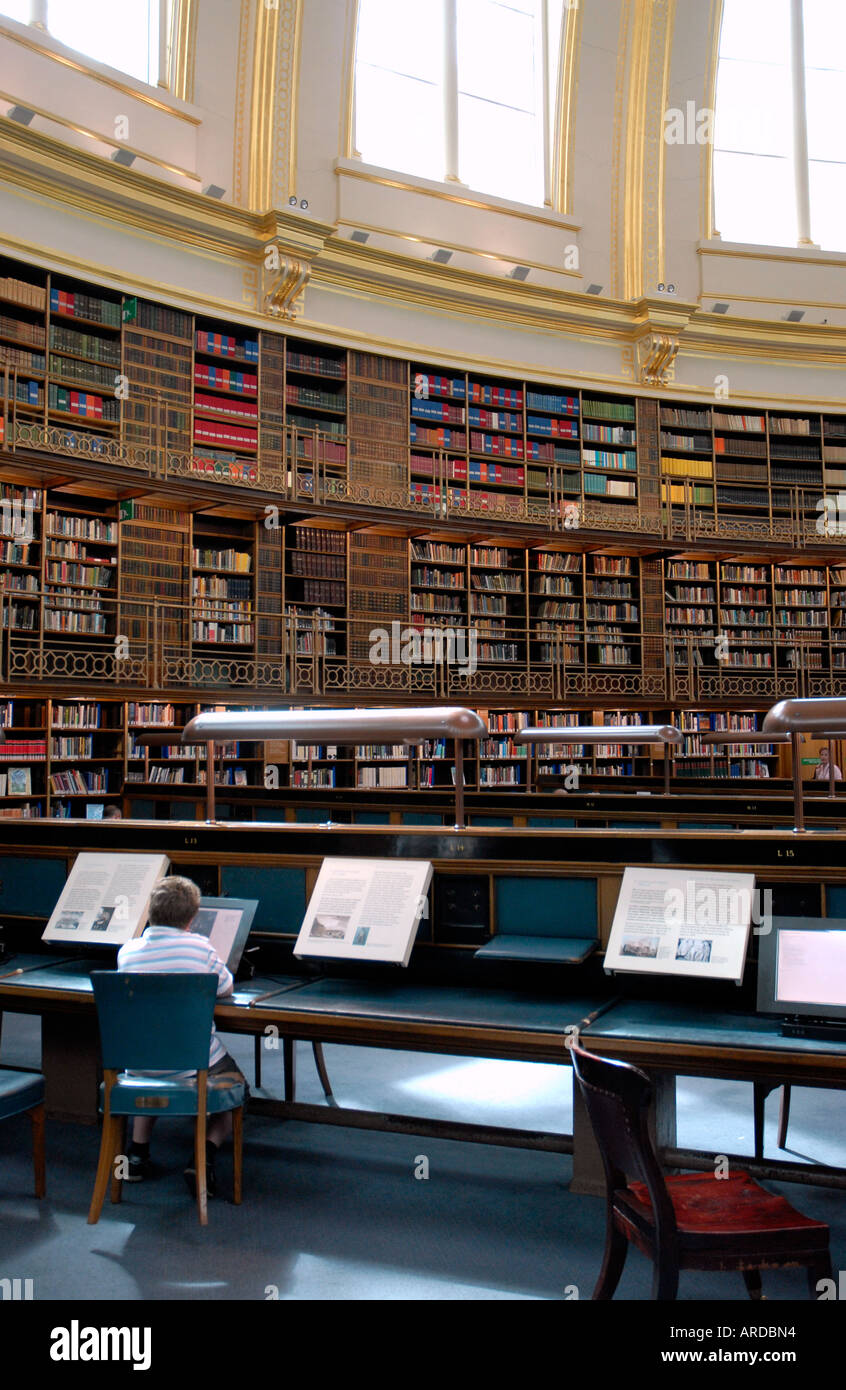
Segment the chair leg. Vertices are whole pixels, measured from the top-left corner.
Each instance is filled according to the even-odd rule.
[[[787,1134],[789,1121],[791,1098],[791,1084],[783,1085],[780,1104],[778,1135],[777,1141],[779,1149],[787,1149]]]
[[[654,1269],[652,1292],[652,1299],[659,1301],[674,1301],[677,1295],[679,1276],[678,1264],[665,1261],[657,1260]]]
[[[759,1269],[742,1270],[744,1282],[750,1298],[756,1301],[763,1299],[761,1273]]]
[[[254,1062],[255,1084],[258,1089],[262,1084],[262,1043],[263,1039],[260,1035],[256,1035],[254,1039]]]
[[[592,1297],[592,1301],[604,1301],[611,1300],[618,1285],[628,1253],[628,1241],[614,1224],[613,1220],[609,1220],[606,1237],[606,1243],[602,1267]]]
[[[313,1041],[312,1046],[315,1064],[324,1094],[328,1101],[334,1099],[331,1084],[325,1062],[322,1043],[318,1041]]]
[[[208,1224],[206,1162],[206,1137],[207,1115],[206,1111],[207,1095],[207,1072],[200,1072],[198,1076],[198,1109],[195,1130],[195,1159],[197,1204],[200,1224],[204,1226]]]
[[[88,1224],[96,1224],[99,1219],[113,1170],[113,1162],[119,1140],[120,1119],[105,1115],[103,1121],[100,1151],[94,1189],[88,1217]]]
[[[234,1204],[239,1205],[242,1201],[242,1174],[243,1106],[239,1106],[233,1112],[233,1198]]]
[[[286,1035],[283,1039],[283,1064],[284,1098],[286,1102],[294,1102],[296,1098],[296,1039]]]
[[[830,1256],[827,1251],[816,1261],[808,1266],[807,1275],[811,1299],[817,1301],[819,1297],[818,1282],[824,1279],[833,1280],[833,1271]]]
[[[123,1179],[117,1175],[117,1158],[127,1156],[127,1117],[122,1117],[118,1123],[118,1132],[117,1147],[112,1159],[112,1171],[110,1189],[110,1200],[112,1204],[120,1203],[122,1197]]]
[[[754,1157],[762,1160],[764,1151],[765,1119],[765,1102],[772,1087],[766,1083],[760,1082],[753,1082],[753,1091],[754,1135]]]
[[[45,1117],[45,1106],[41,1104],[28,1111],[32,1129],[33,1159],[34,1170],[35,1198],[42,1199],[46,1193],[45,1133],[44,1125]]]

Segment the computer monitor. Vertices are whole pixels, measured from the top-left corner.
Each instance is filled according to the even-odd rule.
[[[828,919],[777,917],[772,919],[772,930],[759,938],[758,988],[757,1005],[759,1012],[787,1018],[799,1017],[846,1022],[846,919]]]
[[[206,936],[234,976],[238,968],[258,905],[258,900],[202,897],[198,911],[191,924],[192,932]]]

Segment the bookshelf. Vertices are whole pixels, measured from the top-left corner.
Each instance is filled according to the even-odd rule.
[[[287,528],[285,550],[285,594],[289,636],[296,658],[344,658],[347,650],[347,537],[343,530],[320,524],[298,524]]]
[[[120,797],[125,776],[123,708],[117,704],[92,701],[50,701],[50,744],[48,768],[50,814],[61,817],[86,815],[87,803],[100,804]]]
[[[42,624],[44,633],[51,641],[78,637],[104,639],[115,638],[119,566],[119,534],[116,505],[111,499],[73,495],[58,491],[47,491],[43,534],[43,601]]]
[[[737,780],[769,778],[776,775],[778,768],[778,754],[774,745],[744,743],[742,737],[744,732],[750,733],[760,731],[763,715],[752,711],[732,711],[708,712],[683,710],[678,713],[679,726],[685,735],[684,751],[674,757],[674,775],[680,778]],[[700,736],[709,731],[738,731],[738,743],[703,747]]]
[[[846,565],[835,565],[829,569],[829,609],[831,625],[831,662],[833,671],[846,671]]]
[[[295,496],[316,496],[315,476],[321,478],[329,495],[346,476],[347,462],[347,354],[342,350],[292,339],[286,341],[284,369],[284,422],[290,443],[289,484]]]
[[[774,665],[773,634],[773,599],[772,568],[768,565],[737,560],[720,563],[720,634],[726,639],[727,647],[723,654],[723,663],[726,669],[770,671]]]
[[[582,481],[584,501],[612,501],[616,503],[638,504],[638,469],[636,411],[635,402],[616,397],[583,393],[581,400],[582,432]]]
[[[0,482],[0,602],[2,606],[2,628],[19,633],[37,631],[40,625],[42,562],[42,521],[43,495],[42,490]]]
[[[675,668],[699,667],[715,668],[717,663],[717,562],[691,557],[678,557],[665,560],[665,630],[668,650]]]
[[[3,384],[4,399],[11,404],[12,418],[42,426],[46,424],[47,328],[48,277],[46,273],[1,257],[0,262],[0,378]],[[0,425],[0,443],[4,442],[2,425]]]
[[[258,436],[258,388],[259,342],[249,331],[210,319],[196,318],[194,336],[192,439],[195,463],[200,467],[205,464],[216,465],[230,476],[244,470],[247,477],[257,479]]]
[[[477,657],[479,665],[525,663],[527,642],[527,583],[526,552],[503,546],[470,545],[468,549],[470,588],[468,622],[476,634]]]
[[[212,648],[252,649],[255,641],[254,573],[255,523],[232,518],[198,514],[192,519],[192,558],[191,581],[192,607],[192,649],[207,653]]]
[[[49,377],[47,387],[48,423],[68,426],[84,422],[84,438],[90,445],[97,439],[119,441],[121,425],[121,400],[116,391],[122,363],[122,297],[116,293],[99,290],[51,272],[47,294],[47,329]],[[74,430],[64,443],[82,442]]]
[[[779,662],[792,671],[820,672],[828,666],[829,607],[826,568],[797,564],[793,565],[775,565],[774,570],[774,612],[776,636],[784,634],[789,645],[778,647]]]
[[[123,403],[123,439],[128,446],[143,450],[157,446],[187,458],[191,451],[193,346],[193,316],[178,310],[133,297],[123,303],[122,370],[128,381],[128,394]]]
[[[583,620],[584,560],[580,554],[560,551],[530,550],[528,574],[529,590],[529,621],[531,640],[531,653],[533,661],[559,668],[584,666],[585,654]]]
[[[592,553],[587,556],[584,606],[586,630],[587,662],[588,666],[625,667],[640,665],[640,631],[639,578],[636,560],[629,556],[615,556]]]
[[[578,501],[582,492],[582,464],[580,438],[581,401],[578,393],[569,394],[536,384],[526,384],[526,483],[530,514],[536,508],[542,514],[545,503],[560,511],[560,504],[569,500]]]
[[[526,745],[514,745],[511,735],[531,722],[528,712],[492,711],[482,711],[482,717],[487,719],[491,736],[478,743],[478,776],[477,783],[479,788],[516,787],[525,787],[528,782],[527,774],[528,760]]]
[[[0,700],[0,726],[4,730],[6,741],[0,744],[0,818],[36,818],[47,814],[48,794],[47,767],[47,701],[14,698]]]

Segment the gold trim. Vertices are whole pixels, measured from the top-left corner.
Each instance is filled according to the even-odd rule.
[[[185,102],[193,103],[194,95],[198,15],[198,3],[194,0],[172,0],[170,64],[169,80],[173,94]]]
[[[247,203],[251,210],[262,211],[272,206],[272,169],[275,127],[277,50],[280,14],[279,8],[258,3],[253,53],[251,102],[250,109],[250,160]]]
[[[415,243],[440,247],[507,264],[514,264],[516,259],[514,253],[495,253],[453,242],[440,237],[424,237],[361,221],[339,218],[337,227],[350,227]],[[521,256],[519,264],[548,273],[565,276],[580,280],[582,276],[580,271],[563,269],[543,263],[533,261]]]
[[[36,106],[28,99],[18,98],[0,90],[0,100],[23,105],[45,120],[71,130],[87,138],[95,140],[116,150],[126,150],[146,162],[197,183],[201,181],[199,175],[172,164],[127,143],[93,130]],[[95,153],[94,157],[101,159],[104,157]]]
[[[813,301],[804,297],[780,298],[769,296],[757,296],[742,294],[736,292],[724,293],[713,292],[709,289],[707,294],[703,292],[699,295],[700,300],[711,300],[748,303],[757,303],[796,307],[799,303],[805,308],[815,308],[833,310],[846,309],[846,301],[840,302],[831,300],[823,301]],[[823,327],[826,325],[817,325],[805,324],[804,327]],[[736,316],[730,315],[726,315],[722,317],[730,319]],[[790,325],[794,327],[802,326],[800,321],[800,325]]]
[[[299,92],[303,36],[303,0],[295,0],[294,29],[292,49],[293,55],[289,85],[289,98],[288,109],[283,115],[288,133],[288,158],[286,195],[296,191],[297,182],[298,130]]]
[[[146,104],[195,126],[200,126],[202,122],[201,118],[180,110],[145,91],[139,91],[119,80],[101,73],[67,54],[57,52],[33,39],[28,35],[20,35],[0,22],[3,37],[13,41],[41,56],[45,57]],[[25,104],[33,109],[29,101]]]
[[[710,0],[710,32],[711,38],[708,64],[706,68],[703,106],[715,112],[719,62],[719,51],[724,4],[724,0]],[[717,235],[715,223],[714,172],[714,143],[713,138],[705,144],[702,172],[702,223],[705,238],[710,239]]]
[[[345,88],[341,105],[338,148],[340,157],[348,159],[355,157],[355,140],[354,119],[357,40],[360,0],[348,0],[347,15],[347,27],[345,35],[344,58]]]
[[[561,218],[555,219],[516,208],[500,207],[496,202],[487,202],[417,185],[398,179],[372,174],[364,169],[354,169],[343,163],[337,163],[335,169],[335,175],[360,179],[364,181],[436,198],[464,206],[480,209],[488,213],[492,212],[553,227],[557,230],[580,230],[580,224]]]
[[[578,110],[578,99],[582,35],[582,6],[577,5],[567,11],[568,19],[564,62],[566,75],[565,82],[566,101],[559,109],[559,131],[563,141],[563,164],[562,179],[559,189],[559,210],[566,216],[572,216],[574,203],[574,184],[576,160],[576,130]]]
[[[697,254],[701,256],[720,256],[741,259],[750,259],[758,261],[772,261],[797,266],[831,266],[843,270],[846,266],[846,253],[830,253],[820,256],[808,256],[796,253],[796,249],[791,248],[780,251],[771,251],[750,246],[747,250],[743,245],[736,246],[721,244],[717,245],[697,246]]]
[[[625,195],[622,155],[626,90],[626,69],[631,13],[629,0],[621,0],[617,45],[613,129],[613,150],[611,192],[610,272],[611,292],[613,296],[620,296],[621,264],[619,245],[621,221],[620,204]]]

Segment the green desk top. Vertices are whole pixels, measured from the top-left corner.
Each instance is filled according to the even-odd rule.
[[[342,1015],[369,1021],[412,1022],[546,1033],[563,1032],[567,1026],[578,1022],[597,1005],[596,1001],[581,999],[556,999],[509,991],[441,985],[434,986],[387,982],[381,983],[326,978],[257,1004],[255,1008],[321,1015]]]
[[[726,1047],[782,1049],[786,1052],[826,1053],[846,1057],[846,1043],[783,1036],[777,1021],[766,1017],[721,1011],[707,1012],[704,1006],[692,1007],[645,1001],[625,1001],[613,1007],[582,1032],[588,1038],[612,1037],[650,1042]]]
[[[597,938],[561,937],[498,934],[473,954],[478,958],[550,963],[555,964],[578,964],[587,959],[598,947]]]

